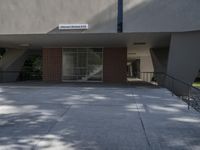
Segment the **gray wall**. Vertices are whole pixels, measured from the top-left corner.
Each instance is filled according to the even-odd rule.
[[[190,32],[188,33],[176,33],[172,34],[169,57],[167,73],[172,76],[185,82],[191,85],[194,81],[198,74],[198,72],[200,68],[200,32]],[[187,87],[183,86],[183,84],[176,83],[175,85],[176,93],[178,94],[182,94],[188,91]]]
[[[163,73],[166,73],[167,69],[168,59],[169,52],[169,48],[151,48],[150,51],[153,64],[154,68],[154,70],[156,73],[154,76],[157,82],[161,85],[165,84],[165,77]]]
[[[0,0],[0,34],[23,34],[46,33],[54,33],[58,32],[57,28],[59,24],[63,23],[70,24],[70,23],[74,24],[79,23],[88,23],[90,30],[84,32],[116,32],[117,24],[117,0]]]
[[[41,55],[41,51],[36,50],[18,49],[7,49],[5,53],[0,61],[0,83],[3,82],[12,82],[16,81],[19,76],[21,70],[23,66],[25,61],[30,57],[28,56],[35,55]]]
[[[124,31],[127,32],[167,32],[182,31],[186,31],[199,30],[200,28],[200,12],[199,14],[200,6],[200,0],[124,0]]]
[[[168,56],[169,52],[169,48],[151,48],[151,51],[150,49],[152,59],[155,72],[164,72],[164,74],[167,70]]]
[[[0,34],[35,34],[58,33],[66,33],[64,32],[58,32],[57,26],[61,23],[88,23],[90,29],[85,31],[79,31],[77,32],[100,33],[117,33],[117,0],[0,0]],[[164,32],[183,31],[200,30],[200,14],[199,12],[200,0],[124,0],[124,32]]]

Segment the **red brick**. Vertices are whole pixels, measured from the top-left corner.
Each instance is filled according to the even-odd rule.
[[[104,51],[104,61],[103,78],[105,83],[125,83],[127,80],[127,48],[105,48]]]
[[[43,81],[50,81],[61,82],[62,78],[62,49],[60,48],[44,48],[43,51]]]

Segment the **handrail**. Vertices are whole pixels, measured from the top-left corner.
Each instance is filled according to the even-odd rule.
[[[42,76],[43,75],[39,72],[35,71],[25,71],[21,70],[23,71],[0,71],[0,83],[3,83],[9,81],[11,79],[12,79],[12,81],[14,76],[14,80],[18,81],[34,80],[41,80]]]
[[[157,74],[155,75],[159,74],[163,74],[163,75],[168,77],[174,80],[182,83],[186,85],[199,91],[200,93],[200,89],[193,86],[185,82],[170,75],[166,73],[162,72],[138,72],[136,73],[142,74],[146,73],[147,74]]]
[[[186,102],[188,105],[188,110],[190,107],[191,106],[198,111],[200,111],[200,89],[193,86],[186,82],[176,78],[166,73],[162,72],[137,72],[138,75],[139,73],[140,79],[141,79],[146,82],[156,82],[157,85],[162,87],[166,88],[172,92],[172,95],[176,95],[182,98],[182,100]],[[177,95],[177,91],[178,89],[177,84],[182,84],[182,87],[185,87],[185,92],[182,91],[180,95]],[[144,75],[146,74],[151,74],[149,75]],[[145,77],[150,77],[150,79]],[[151,81],[154,79],[156,81]]]
[[[182,100],[184,100],[188,105],[188,109],[190,109],[190,105],[191,106],[198,111],[200,111],[200,89],[193,86],[181,80],[167,74],[165,74],[167,78],[168,77],[170,78],[174,81],[173,82],[175,81],[181,83],[186,86],[188,87],[188,95],[184,96],[182,96]],[[174,86],[172,89],[173,94],[175,92],[174,90]]]
[[[175,80],[176,81],[178,81],[186,85],[199,91],[200,93],[200,89],[193,86],[181,80],[171,76],[165,73],[164,72],[165,75]]]

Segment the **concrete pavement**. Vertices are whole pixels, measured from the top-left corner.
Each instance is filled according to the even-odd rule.
[[[41,150],[118,150],[200,150],[200,114],[193,110],[187,110],[187,105],[176,97],[172,97],[170,92],[165,89],[152,87],[116,86],[97,86],[93,85],[73,86],[68,86],[67,84],[43,85],[32,85],[2,84],[0,87],[0,150]]]

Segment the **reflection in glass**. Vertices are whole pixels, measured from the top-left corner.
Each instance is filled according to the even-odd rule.
[[[103,71],[103,50],[100,48],[69,48],[71,49],[65,48],[67,49],[63,49],[63,80],[86,81],[102,81]]]

